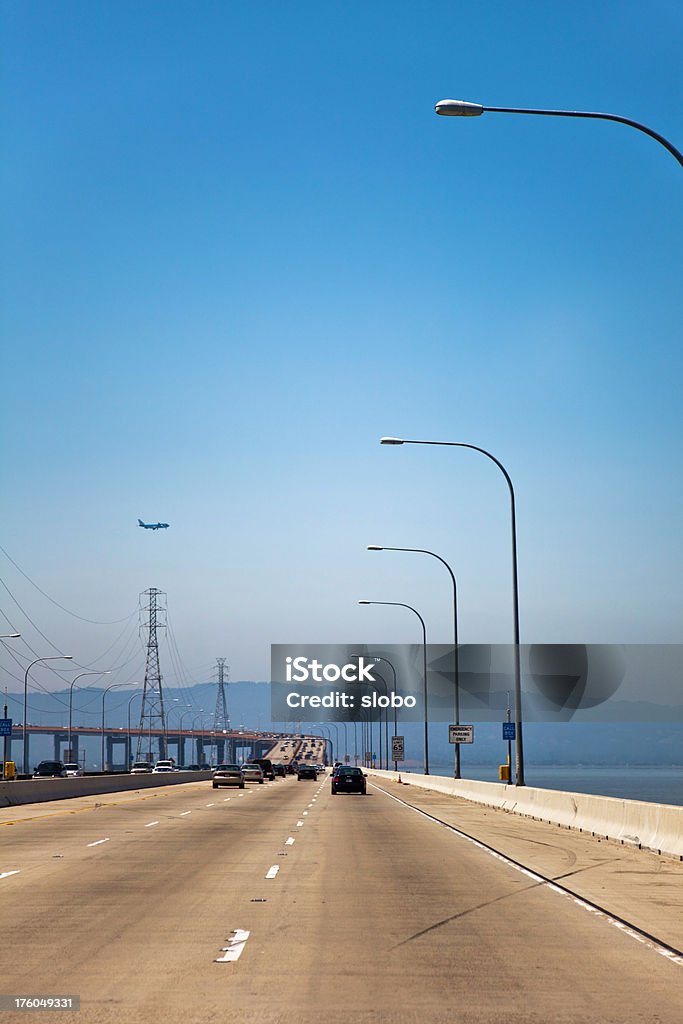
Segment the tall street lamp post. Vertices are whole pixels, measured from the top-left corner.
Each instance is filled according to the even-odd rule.
[[[510,476],[501,462],[489,452],[482,448],[468,443],[424,440],[413,440],[385,437],[379,443],[386,445],[416,444],[466,448],[481,453],[494,463],[502,473],[508,485],[510,501],[512,560],[513,608],[514,634],[514,678],[516,735],[515,752],[516,763],[515,768],[515,785],[521,786],[525,785],[522,728],[521,688],[519,606],[515,498],[514,489]]]
[[[426,628],[424,620],[418,611],[413,607],[407,604],[399,602],[373,601],[361,600],[357,603],[364,605],[380,605],[402,607],[412,611],[417,617],[421,624],[423,636],[423,692],[424,714],[424,774],[429,775],[429,751],[428,728],[428,696],[427,673],[427,643]]]
[[[601,112],[579,111],[506,107],[492,107],[461,100],[445,99],[435,103],[436,114],[448,116],[479,116],[486,112],[566,117],[589,119],[607,120],[627,125],[641,131],[657,141],[674,156],[677,161],[683,166],[683,154],[670,142],[660,134],[643,124],[632,119],[613,114]]]
[[[27,715],[28,693],[28,678],[30,670],[37,663],[53,660],[73,660],[73,656],[61,656],[55,656],[41,657],[36,659],[29,664],[25,672],[24,683],[24,699],[23,722],[23,774],[29,774],[28,761],[28,736]]]
[[[110,670],[102,672],[90,671],[79,673],[72,681],[70,685],[69,700],[68,738],[69,758],[73,762],[72,747],[72,705],[74,684],[81,678],[86,675],[95,675],[110,674]]]
[[[454,663],[454,724],[460,725],[459,665],[458,636],[458,607],[456,578],[450,565],[439,555],[429,550],[399,547],[390,547],[374,545],[369,545],[367,549],[371,551],[390,551],[422,553],[432,556],[442,563],[448,571],[452,582],[453,596]],[[455,743],[454,766],[454,778],[459,779],[461,776],[460,745]]]
[[[111,689],[138,685],[135,683],[114,683],[104,689],[102,696],[101,734],[101,771],[104,772],[105,726],[105,699],[106,695]]]

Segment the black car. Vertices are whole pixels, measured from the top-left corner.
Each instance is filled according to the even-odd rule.
[[[298,781],[305,779],[310,779],[317,780],[318,773],[314,765],[300,765],[298,769],[297,776]]]
[[[40,761],[33,774],[33,778],[62,778],[67,777],[67,772],[64,763],[60,761],[50,760]]]
[[[332,795],[342,792],[356,792],[366,795],[366,776],[359,767],[341,766],[335,770],[331,780],[331,791]]]
[[[276,776],[283,778],[286,777],[287,772],[285,765],[278,763],[273,763],[273,770]]]

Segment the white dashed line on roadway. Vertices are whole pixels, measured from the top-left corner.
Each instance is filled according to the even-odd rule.
[[[93,847],[107,842],[111,840],[109,838],[105,838],[94,842],[87,844],[88,847]]]
[[[271,879],[275,878],[279,871],[279,865],[272,865],[269,869],[265,877],[267,879]]]
[[[295,841],[295,839],[294,838],[290,836],[286,841],[285,845],[293,845]]]
[[[216,959],[214,962],[220,963],[237,961],[243,952],[246,943],[250,935],[250,930],[235,929],[232,935],[228,941],[229,945],[221,950],[226,954],[222,957]]]
[[[0,880],[11,876],[20,873],[20,869],[16,869],[18,870],[7,871],[7,872],[0,873]]]
[[[159,821],[157,820],[146,824],[144,827],[151,827],[159,824]]]

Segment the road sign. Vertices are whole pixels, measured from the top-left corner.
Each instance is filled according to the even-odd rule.
[[[474,740],[474,725],[449,725],[449,743],[454,744],[459,744],[464,743],[471,744]]]
[[[12,719],[0,719],[0,736],[12,736]]]
[[[516,737],[516,726],[515,722],[502,722],[502,737],[504,741],[510,740],[514,741]]]
[[[373,756],[371,751],[366,751],[365,754],[365,760],[366,762],[370,762],[372,760]]]
[[[405,760],[405,747],[404,736],[392,736],[392,742],[391,759],[396,762]]]

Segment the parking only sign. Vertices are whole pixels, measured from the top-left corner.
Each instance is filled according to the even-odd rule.
[[[0,719],[0,737],[8,737],[12,735],[12,719]]]
[[[474,725],[449,725],[449,744],[471,744],[474,740]]]
[[[504,741],[508,740],[513,741],[516,739],[516,735],[515,722],[503,722],[502,725],[502,737]]]
[[[404,736],[392,736],[391,759],[396,762],[405,760],[405,751]]]

